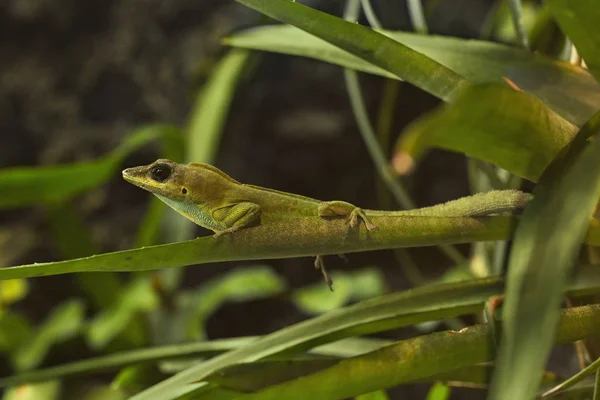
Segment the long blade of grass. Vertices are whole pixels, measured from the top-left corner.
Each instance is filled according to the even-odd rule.
[[[187,139],[187,152],[186,156],[187,162],[199,162],[210,163],[214,161],[220,143],[223,130],[231,104],[233,100],[236,88],[244,72],[250,55],[250,51],[241,49],[234,49],[225,55],[216,67],[209,80],[200,93],[197,100],[186,129]]]
[[[341,399],[395,386],[400,384],[435,375],[458,368],[476,364],[494,359],[495,347],[489,339],[488,325],[474,325],[459,331],[445,331],[401,341],[366,354],[340,361],[332,367],[273,386],[261,391],[240,396],[238,400],[273,400],[277,399],[296,400],[315,398],[326,399]],[[596,320],[600,312],[600,305],[593,305],[565,310],[561,315],[555,342],[560,343],[570,342],[598,334],[600,327]]]
[[[128,351],[52,367],[41,370],[22,373],[14,376],[0,378],[0,387],[6,387],[20,385],[24,383],[40,382],[85,374],[112,370],[129,365],[181,357],[198,356],[210,356],[234,349],[257,339],[257,337],[245,337],[230,339],[222,339],[203,342],[180,344]]]
[[[526,208],[515,235],[513,248],[510,255],[508,271],[506,299],[503,309],[504,325],[498,359],[491,389],[491,399],[531,399],[537,392],[543,369],[551,348],[566,283],[573,267],[591,216],[600,196],[600,139],[587,144],[587,138],[600,132],[600,111],[583,127],[568,149],[545,171],[534,191],[534,199]]]
[[[557,61],[543,55],[530,53],[522,49],[491,42],[432,35],[421,35],[407,32],[381,31],[385,35],[431,58],[475,83],[502,83],[502,77],[508,78],[524,91],[535,95],[560,115],[576,125],[580,126],[600,108],[600,85],[587,70],[563,62]],[[347,68],[391,78],[398,79],[395,75],[342,49],[292,26],[279,25],[253,28],[235,34],[225,39],[225,43],[232,46],[313,58]]]
[[[582,381],[586,377],[590,375],[595,374],[600,366],[600,359],[598,359],[568,379],[552,388],[544,392],[541,396],[543,398],[547,398],[552,397],[557,394],[569,388]]]
[[[332,44],[400,78],[444,100],[449,100],[464,87],[468,84],[467,80],[461,76],[428,57],[388,37],[363,26],[326,14],[302,5],[298,3],[285,0],[236,0],[236,1],[282,22],[295,26]]]
[[[28,205],[62,201],[97,186],[110,178],[114,172],[118,170],[123,159],[131,152],[153,140],[173,133],[173,128],[166,126],[149,126],[138,130],[129,136],[111,153],[94,161],[65,165],[42,167],[19,167],[0,170],[0,209],[23,207]]]
[[[134,271],[144,271],[216,262],[284,258],[311,257],[315,254],[336,254],[395,248],[427,246],[442,244],[470,243],[479,241],[506,240],[510,238],[519,218],[513,217],[496,216],[471,218],[451,217],[399,217],[394,219],[374,217],[372,221],[380,227],[380,231],[374,232],[363,229],[349,234],[347,221],[333,220],[325,221],[319,217],[310,217],[263,225],[238,231],[233,236],[207,237],[176,243],[102,254],[89,257],[57,262],[37,263],[0,269],[0,280],[26,278],[79,272]],[[600,222],[593,219],[590,223],[586,243],[600,246]],[[272,240],[277,237],[276,245]]]
[[[236,350],[229,352],[186,370],[148,389],[135,397],[136,400],[156,398],[168,399],[192,389],[189,384],[193,382],[201,381],[222,368],[239,363],[256,361],[277,354],[304,351],[314,346],[347,337],[377,332],[429,320],[452,317],[481,310],[485,301],[490,297],[502,291],[502,285],[498,278],[488,278],[480,280],[425,286],[411,290],[367,300],[282,329]],[[574,286],[589,293],[589,285],[598,273],[591,268],[586,270],[586,277],[579,276]]]
[[[413,123],[401,135],[396,147],[393,162],[395,168],[398,173],[408,173],[430,148],[437,147],[463,153],[467,155],[496,165],[518,176],[535,181],[561,149],[575,137],[577,128],[555,113],[535,97],[504,86],[488,84],[469,87],[453,104],[444,105]]]

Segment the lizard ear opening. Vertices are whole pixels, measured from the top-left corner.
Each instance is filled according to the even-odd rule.
[[[185,187],[183,188],[182,188],[181,192],[184,196],[185,195],[189,192],[188,191]]]

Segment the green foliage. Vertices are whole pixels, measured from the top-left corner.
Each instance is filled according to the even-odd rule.
[[[431,35],[420,35],[408,32],[380,31],[385,35],[427,56],[475,83],[503,83],[502,77],[508,78],[525,91],[538,97],[550,108],[574,124],[581,125],[600,107],[600,85],[586,70],[537,54],[533,54],[524,50],[492,42]],[[225,39],[226,44],[237,47],[268,51],[312,58],[359,71],[394,79],[399,79],[394,73],[370,63],[325,41],[292,26],[278,25],[254,28],[238,33]]]
[[[384,282],[380,272],[376,269],[372,268],[368,268],[351,274],[339,273],[335,272],[331,274],[332,278],[335,283],[335,291],[331,292],[328,288],[320,283],[302,288],[294,293],[293,298],[296,305],[300,310],[310,314],[318,314],[337,309],[346,304],[351,300],[358,301],[374,297],[383,294],[384,290]]]
[[[177,304],[180,311],[178,315],[179,322],[175,324],[175,329],[181,332],[186,340],[201,339],[205,337],[203,329],[207,318],[226,302],[233,301],[239,302],[252,299],[271,296],[281,293],[286,285],[279,276],[269,268],[259,266],[235,270],[205,284],[193,291],[181,291],[177,299]]]
[[[546,0],[545,2],[561,28],[566,35],[570,38],[588,65],[591,72],[595,75],[596,79],[600,80],[600,31],[597,24],[600,17],[600,8],[595,0],[581,0],[577,1],[559,0]]]
[[[339,18],[320,12],[297,3],[284,0],[235,0],[238,2],[252,8],[280,21],[297,27],[356,56],[361,59],[381,68],[402,79],[444,100],[449,100],[468,83],[466,79],[432,59],[382,34],[361,25],[345,21]]]
[[[45,320],[37,330],[32,333],[27,340],[21,341],[20,345],[14,354],[14,364],[16,369],[21,370],[27,370],[37,367],[43,360],[52,345],[69,340],[79,333],[83,325],[84,311],[84,303],[80,300],[70,300],[56,307],[50,315]]]
[[[431,388],[427,396],[427,400],[447,400],[451,393],[451,389],[446,385],[437,381]]]
[[[96,349],[103,347],[129,326],[130,321],[139,313],[150,311],[155,309],[159,303],[157,295],[153,289],[149,279],[140,278],[135,280],[127,287],[123,289],[119,298],[115,299],[114,303],[96,315],[87,328],[86,335],[87,341],[91,348]],[[143,344],[143,340],[142,342],[137,345]]]
[[[545,171],[534,191],[534,199],[523,215],[523,219],[515,234],[513,249],[510,256],[506,294],[507,298],[503,311],[504,328],[492,390],[492,399],[530,399],[537,391],[543,370],[550,352],[563,296],[561,295],[575,265],[582,241],[600,195],[600,140],[596,140],[587,146],[587,139],[600,132],[600,111],[582,128],[567,150]]]
[[[540,7],[514,0],[489,18],[487,37],[499,37],[522,48],[485,41],[383,30],[368,1],[360,2],[374,29],[286,0],[236,0],[284,24],[256,27],[233,34],[223,41],[233,48],[223,55],[200,90],[185,128],[157,125],[145,126],[126,136],[113,151],[94,160],[54,166],[0,169],[0,210],[42,205],[56,249],[66,260],[0,269],[0,351],[11,363],[17,375],[0,379],[6,399],[56,399],[64,393],[62,379],[108,371],[115,373],[112,385],[90,386],[80,398],[151,399],[285,399],[325,398],[388,399],[385,389],[405,383],[432,383],[427,399],[448,399],[451,384],[489,389],[491,399],[531,399],[556,381],[556,376],[544,369],[553,344],[577,341],[599,335],[599,305],[560,309],[564,297],[600,294],[600,270],[597,265],[577,265],[582,245],[600,246],[600,222],[592,217],[600,196],[600,141],[594,137],[600,129],[600,9],[594,0],[547,0]],[[376,160],[381,174],[392,180],[392,165],[400,175],[413,171],[432,147],[458,152],[470,160],[472,188],[487,180],[494,188],[517,187],[523,178],[536,183],[533,200],[520,217],[444,218],[410,217],[380,224],[381,231],[350,235],[345,221],[307,218],[247,229],[225,237],[190,240],[194,226],[170,213],[155,199],[149,204],[135,239],[138,249],[103,253],[72,200],[112,180],[129,154],[160,139],[159,156],[176,160],[214,162],[239,84],[250,76],[256,54],[254,49],[315,59],[345,67],[353,104],[364,103],[355,71],[411,84],[446,102],[412,122],[399,136],[392,161]],[[388,284],[374,267],[350,273],[332,273],[336,290],[333,294],[321,283],[292,290],[269,266],[239,267],[195,287],[182,289],[184,266],[216,262],[285,258],[405,247],[480,242],[470,264],[481,263],[481,269],[460,260],[434,283],[387,295]],[[206,340],[206,320],[226,303],[267,297],[292,303],[311,318],[259,337]],[[33,290],[26,278],[77,272],[78,297],[60,304],[37,324],[16,307]],[[485,323],[394,341],[359,336],[443,320],[463,326],[455,317],[474,315]],[[79,337],[94,357],[36,371],[51,350],[60,350]],[[562,396],[597,395],[600,380],[582,379],[595,370],[597,362],[553,390]],[[505,246],[489,242],[515,239],[509,255],[507,278],[486,275],[502,266]],[[419,1],[409,1],[411,16],[420,32],[428,31]],[[590,70],[567,63],[569,40],[578,49]],[[375,138],[375,129],[367,129],[367,138],[385,151],[389,137]],[[388,99],[382,116],[390,127],[395,103]],[[366,107],[353,108],[360,121],[370,121]],[[506,296],[501,314],[495,307],[501,294]],[[359,0],[349,0],[350,9],[359,10]],[[134,272],[128,279],[115,272]],[[499,342],[499,351],[494,347],[490,337]],[[403,263],[412,260],[403,252]]]
[[[571,141],[578,129],[548,108],[543,102],[532,96],[506,87],[494,85],[470,86],[454,103],[440,107],[439,109],[419,119],[406,129],[397,146],[394,158],[394,166],[399,173],[407,173],[429,148],[438,147],[463,153],[469,156],[488,162],[504,169],[515,175],[536,181],[547,166],[563,147]]]
[[[176,134],[172,127],[156,125],[142,128],[130,135],[111,153],[97,160],[90,162],[82,162],[71,165],[67,165],[40,167],[21,167],[7,169],[0,171],[0,192],[9,194],[0,198],[0,209],[20,207],[36,204],[42,204],[63,201],[106,182],[119,167],[126,156],[140,147],[155,139]]]

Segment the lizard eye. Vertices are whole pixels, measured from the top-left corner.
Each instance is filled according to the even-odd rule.
[[[163,182],[168,179],[171,175],[172,171],[172,169],[169,165],[165,164],[158,164],[151,169],[150,174],[152,179],[158,182]]]

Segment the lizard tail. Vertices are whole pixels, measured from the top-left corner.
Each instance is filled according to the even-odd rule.
[[[428,216],[451,217],[471,217],[492,215],[524,208],[527,203],[534,197],[530,194],[516,190],[493,190],[495,191],[484,192],[433,206],[413,210],[401,211],[399,214],[409,216]]]

